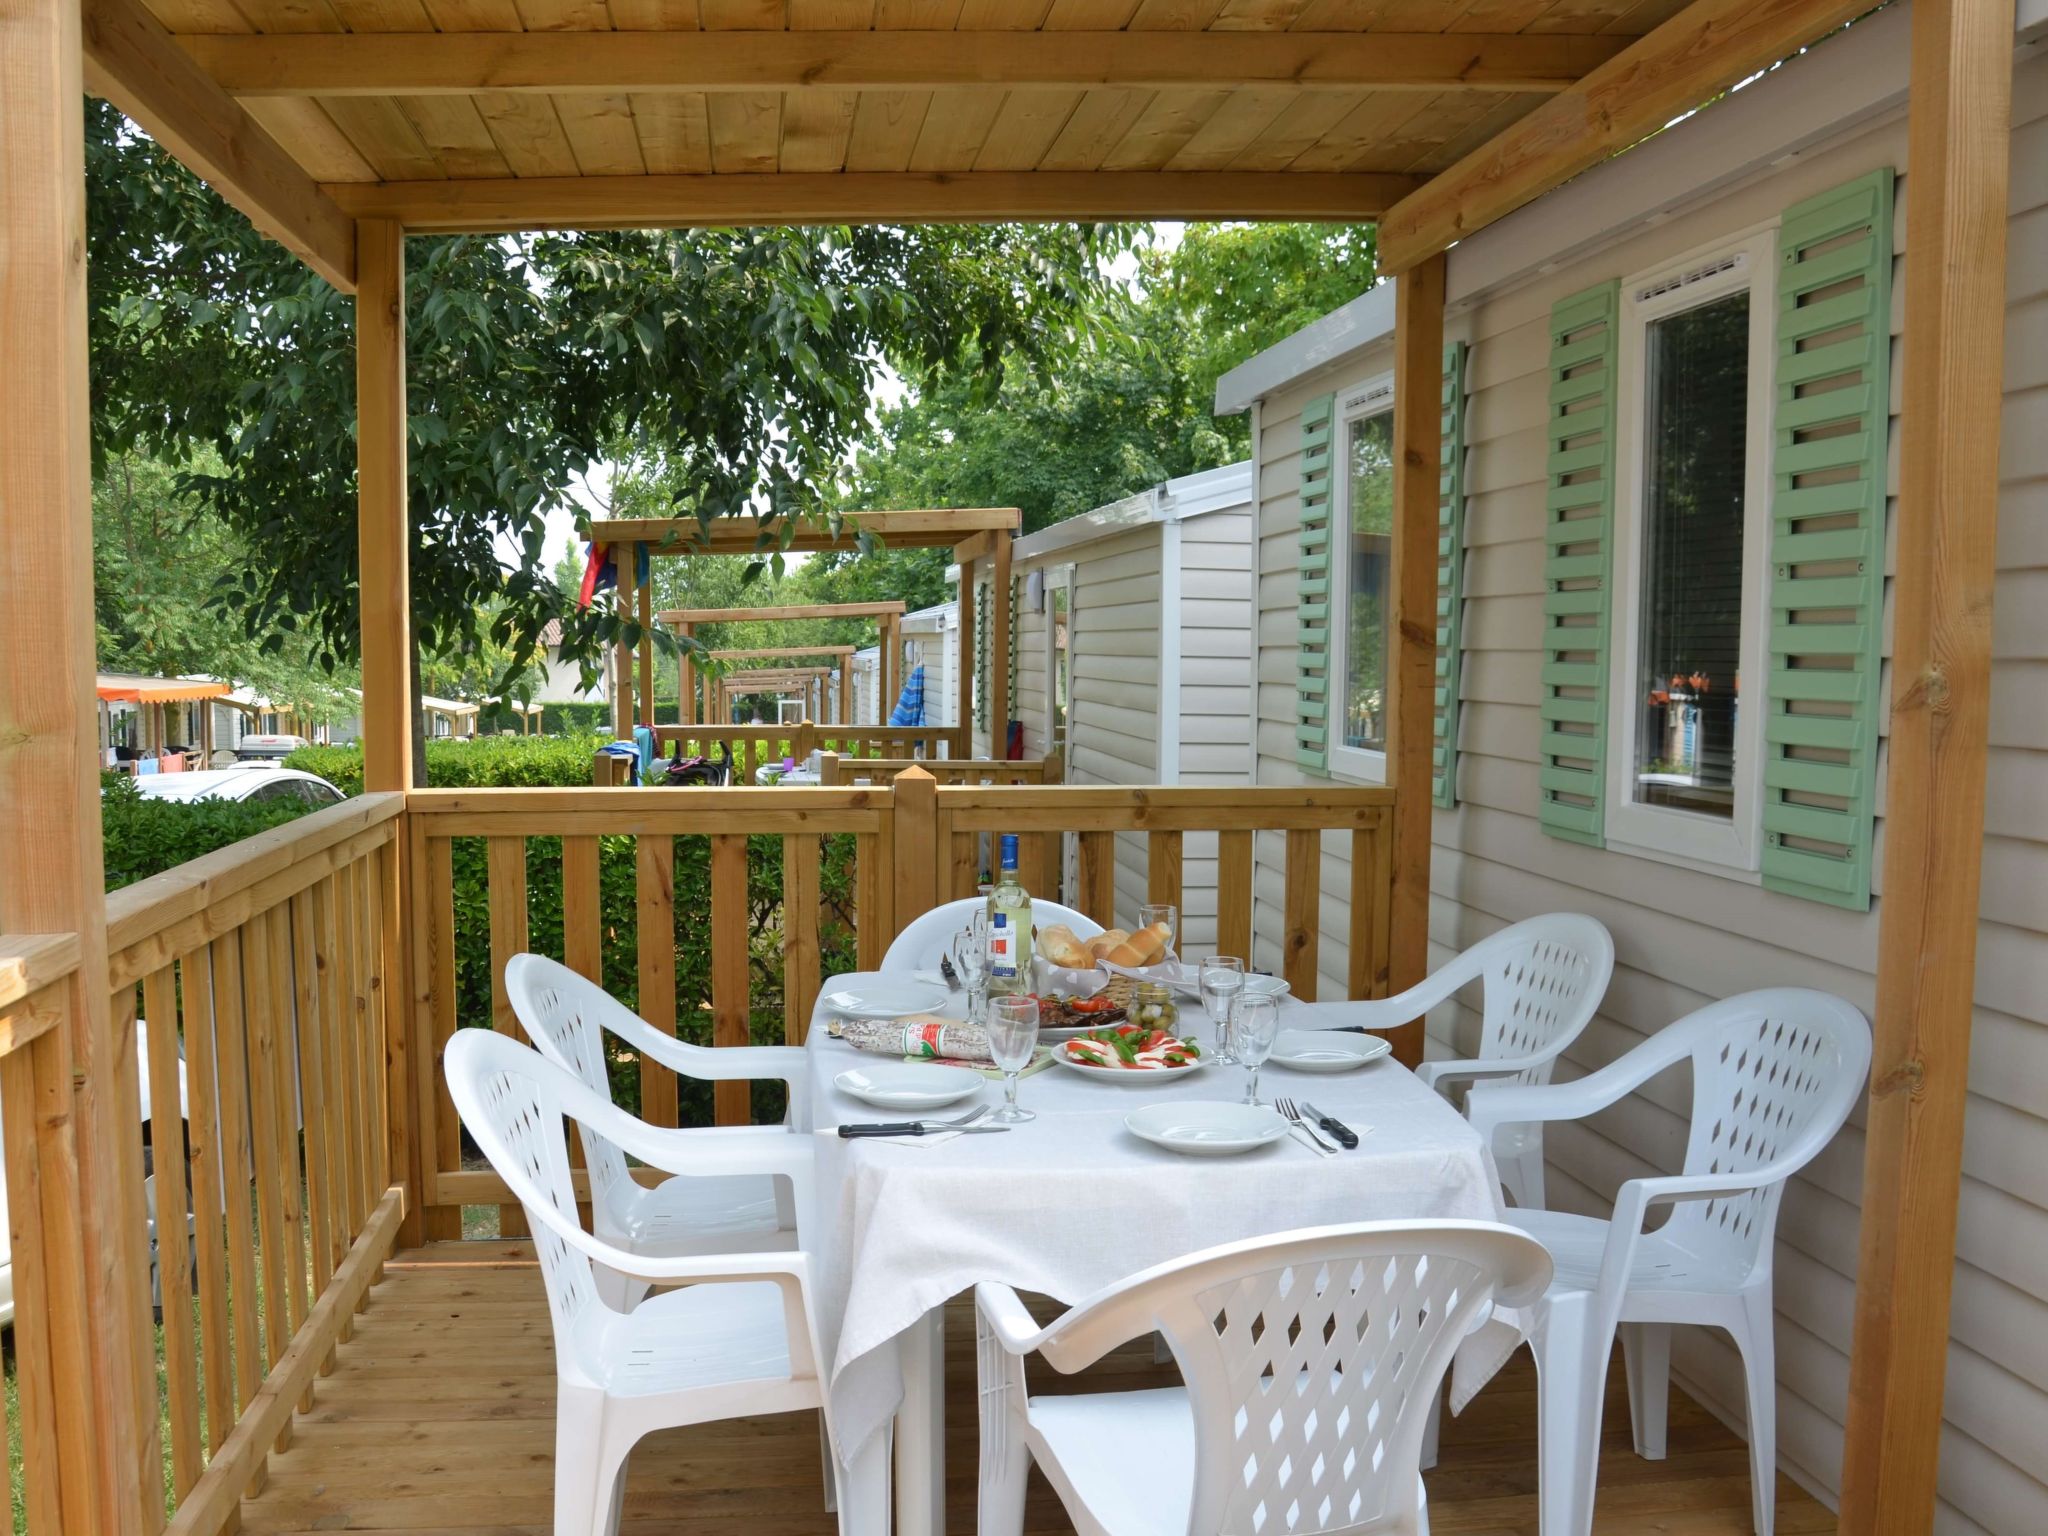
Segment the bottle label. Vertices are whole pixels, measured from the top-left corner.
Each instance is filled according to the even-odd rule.
[[[1010,925],[1006,914],[998,913],[989,931],[989,956],[991,977],[1014,979],[1018,973],[1014,931]]]

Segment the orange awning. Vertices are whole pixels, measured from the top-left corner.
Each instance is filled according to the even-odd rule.
[[[219,681],[151,678],[132,676],[100,674],[97,678],[97,698],[111,702],[177,702],[222,697],[231,691],[229,685]]]

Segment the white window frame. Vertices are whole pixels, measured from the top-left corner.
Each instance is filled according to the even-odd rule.
[[[1332,472],[1330,562],[1330,612],[1327,678],[1328,767],[1333,775],[1377,785],[1388,782],[1386,753],[1347,745],[1343,741],[1345,701],[1348,696],[1351,510],[1350,506],[1349,431],[1355,422],[1393,413],[1394,404],[1394,374],[1389,370],[1360,380],[1337,392],[1331,459]],[[1390,624],[1388,661],[1391,668],[1392,653]]]
[[[1776,318],[1775,224],[1754,228],[1624,280],[1621,289],[1616,379],[1617,405],[1616,503],[1613,524],[1613,604],[1610,620],[1609,716],[1605,840],[1608,847],[1750,880],[1760,879],[1764,702],[1768,656],[1772,433]],[[1734,813],[1727,819],[1635,800],[1635,756],[1640,710],[1638,660],[1642,631],[1644,521],[1646,513],[1646,335],[1650,323],[1744,290],[1750,295],[1742,585],[1739,670],[1750,691],[1736,711]]]

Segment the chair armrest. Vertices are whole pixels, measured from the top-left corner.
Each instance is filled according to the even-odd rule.
[[[1568,1082],[1539,1085],[1476,1084],[1467,1096],[1466,1119],[1487,1139],[1501,1125],[1584,1118],[1620,1100],[1668,1064],[1638,1049],[1588,1076]]]
[[[1478,1081],[1488,1078],[1512,1076],[1542,1063],[1543,1057],[1483,1060],[1448,1059],[1421,1063],[1414,1070],[1418,1078],[1426,1085],[1442,1092],[1451,1081],[1471,1080],[1476,1086]]]
[[[997,1282],[980,1282],[975,1289],[975,1299],[978,1312],[993,1337],[1012,1355],[1023,1356],[1035,1351],[1046,1332],[1024,1306],[1013,1287]]]
[[[708,1177],[738,1175],[782,1176],[808,1180],[814,1170],[814,1150],[809,1137],[795,1136],[781,1125],[686,1129],[656,1128],[618,1110],[615,1118],[593,1126],[622,1149],[646,1164],[679,1177]]]
[[[701,1081],[755,1080],[759,1079],[782,1080],[796,1092],[808,1078],[808,1056],[805,1048],[793,1046],[695,1047],[653,1031],[654,1038],[636,1041],[637,1046],[663,1066],[679,1074]]]

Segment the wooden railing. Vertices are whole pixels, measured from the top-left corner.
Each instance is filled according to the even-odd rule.
[[[826,787],[857,783],[886,788],[899,774],[915,766],[942,784],[1019,785],[1042,785],[1063,783],[1064,765],[1060,755],[1014,761],[969,758],[925,759],[847,756],[828,750],[819,757],[819,785]]]
[[[963,758],[970,752],[967,729],[957,727],[819,724],[802,722],[782,725],[660,725],[652,727],[665,755],[680,742],[684,756],[716,756],[718,746],[729,745],[734,755],[736,773],[751,781],[752,772],[762,764],[792,757],[801,763],[814,751],[833,751],[848,757]]]
[[[170,1530],[180,1536],[232,1529],[242,1495],[263,1472],[267,1451],[289,1437],[291,1415],[326,1368],[396,1237],[404,1194],[389,1178],[387,1092],[387,929],[394,913],[403,796],[372,795],[345,802],[110,895],[107,906],[112,996],[117,1037],[145,1023],[157,1284],[163,1316],[163,1419],[168,1429]],[[164,1477],[156,1413],[142,1427],[143,1488]]]
[[[1352,995],[1382,995],[1386,986],[1392,792],[1383,790],[1134,789],[948,784],[906,765],[887,786],[663,792],[616,788],[413,792],[409,797],[414,982],[413,1033],[428,1238],[459,1235],[461,1205],[500,1205],[501,1232],[516,1233],[519,1214],[494,1173],[463,1168],[459,1133],[439,1070],[439,1055],[458,1027],[485,1023],[517,1033],[502,979],[505,960],[526,948],[553,955],[627,1001],[658,1027],[706,1045],[736,1045],[769,1038],[801,1043],[824,976],[877,963],[900,927],[938,902],[974,893],[979,840],[1007,831],[1023,834],[1023,880],[1036,894],[1059,895],[1062,839],[1077,837],[1079,881],[1070,899],[1104,923],[1136,917],[1116,910],[1109,877],[1116,834],[1141,834],[1149,851],[1148,890],[1153,899],[1180,901],[1181,841],[1187,831],[1219,834],[1223,948],[1253,954],[1252,840],[1257,832],[1278,833],[1284,853],[1280,926],[1269,935],[1299,996],[1314,997],[1320,939],[1320,841],[1327,832],[1349,837],[1353,862],[1349,950]],[[743,1083],[725,1083],[687,1104],[675,1076],[644,1060],[637,1063],[638,1113],[655,1124],[744,1121],[764,1106]]]

